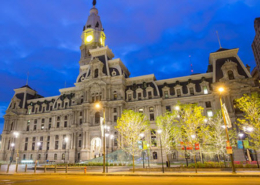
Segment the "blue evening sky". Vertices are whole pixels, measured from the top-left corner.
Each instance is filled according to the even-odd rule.
[[[260,16],[260,0],[254,0],[146,0],[97,0],[97,5],[107,38],[106,44],[111,48],[117,58],[121,58],[131,73],[131,77],[155,73],[156,79],[162,79],[190,75],[190,64],[189,55],[191,55],[195,73],[202,73],[206,71],[210,52],[216,51],[219,47],[215,31],[218,30],[223,48],[240,48],[239,55],[244,63],[254,67],[255,63],[251,47],[254,36],[254,19]],[[83,26],[86,23],[93,0],[56,0],[52,1],[40,0],[0,0],[0,67],[0,134],[2,130],[5,111],[14,93],[13,89],[25,85],[27,72],[30,72],[29,85],[44,96],[59,95],[59,89],[64,87],[65,80],[68,86],[73,86],[76,80],[79,69],[78,63],[80,56],[81,35]]]

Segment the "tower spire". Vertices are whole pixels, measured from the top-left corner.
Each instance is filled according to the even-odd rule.
[[[97,5],[96,4],[96,0],[93,0],[93,6]]]
[[[218,31],[216,31],[217,36],[220,48],[222,48],[219,36]]]

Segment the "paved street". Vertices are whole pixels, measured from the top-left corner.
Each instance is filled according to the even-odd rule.
[[[29,175],[25,176],[25,175],[21,176],[13,175],[0,175],[0,184],[13,184],[40,185],[40,184],[44,185],[48,184],[49,185],[68,185],[75,184],[80,185],[78,184],[96,185],[100,184],[115,185],[129,184],[142,185],[147,185],[147,184],[151,185],[168,184],[181,185],[188,184],[201,185],[205,184],[206,185],[233,185],[231,184],[240,185],[253,185],[260,184],[260,178],[239,178],[235,177],[225,178],[217,177],[213,178],[207,177],[123,177],[125,176],[118,177],[114,177],[110,176],[106,177],[96,176],[71,175],[48,175],[44,176],[40,175]]]

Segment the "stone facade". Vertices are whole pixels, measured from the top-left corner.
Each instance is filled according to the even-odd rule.
[[[83,29],[81,50],[80,71],[74,87],[60,89],[60,95],[52,97],[41,97],[37,92],[27,85],[14,90],[15,93],[6,112],[0,156],[1,160],[9,161],[10,157],[18,150],[19,154],[19,162],[23,159],[31,159],[43,162],[47,160],[59,162],[65,161],[70,163],[88,160],[102,155],[102,141],[100,123],[100,118],[105,110],[105,123],[111,127],[110,131],[115,137],[107,142],[110,152],[118,149],[117,141],[121,138],[114,129],[117,119],[125,108],[144,113],[150,119],[152,131],[145,134],[145,139],[150,143],[151,149],[150,162],[160,162],[160,154],[158,146],[155,119],[168,110],[172,110],[177,103],[197,103],[204,108],[205,115],[212,116],[216,110],[220,109],[219,96],[216,92],[216,88],[221,85],[226,86],[226,92],[223,98],[233,123],[242,114],[234,108],[234,99],[241,97],[245,93],[250,93],[258,90],[252,77],[237,54],[239,49],[227,49],[221,48],[209,55],[209,62],[206,73],[162,80],[157,80],[153,74],[131,78],[128,70],[120,59],[114,59],[114,54],[105,43],[106,36],[95,5],[90,11],[90,15],[86,24]],[[98,111],[95,107],[95,101],[101,101],[101,107]],[[19,136],[15,139],[14,132],[18,132]],[[177,155],[171,155],[172,159]]]
[[[258,79],[260,79],[260,17],[258,18],[256,18],[254,22],[255,34],[256,32],[254,40],[252,44],[252,47],[256,63],[257,67],[256,65],[258,72]]]

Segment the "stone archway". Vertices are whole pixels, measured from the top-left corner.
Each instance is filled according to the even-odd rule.
[[[91,159],[96,158],[102,156],[101,148],[102,144],[101,139],[97,137],[96,137],[92,139],[91,142]]]

